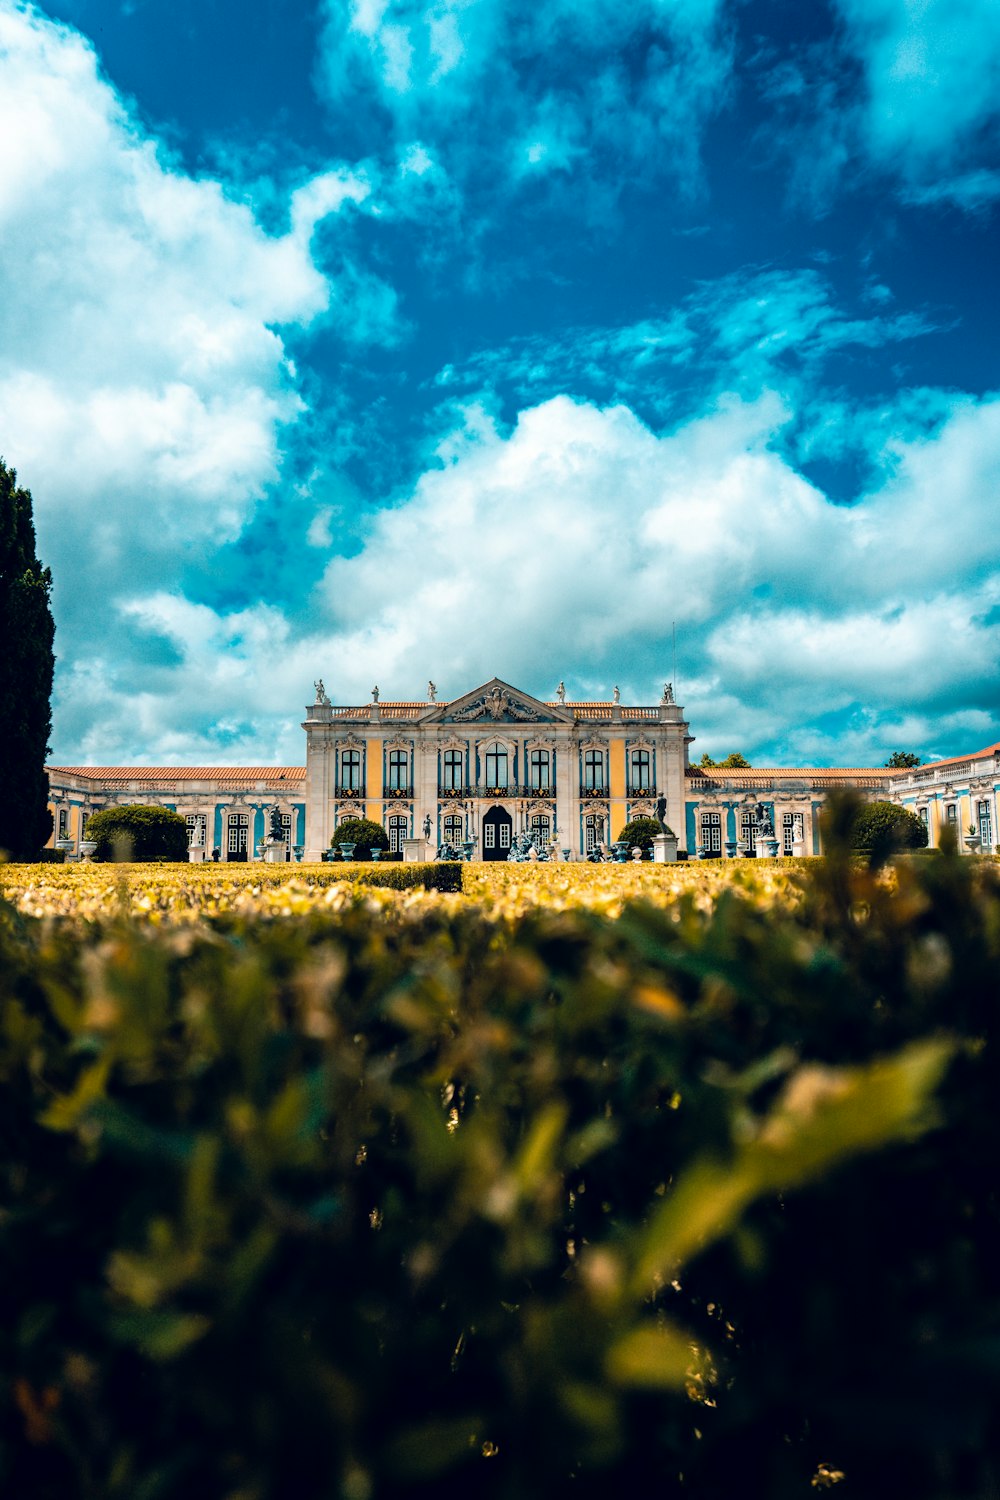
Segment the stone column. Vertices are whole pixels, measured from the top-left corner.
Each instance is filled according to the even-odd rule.
[[[556,838],[560,848],[570,848],[571,856],[579,854],[580,826],[579,810],[580,798],[579,752],[571,735],[567,731],[555,737],[556,804],[555,808]]]
[[[335,743],[334,732],[330,724],[332,715],[329,703],[315,706],[309,710],[309,717],[303,726],[306,732],[305,827],[305,847],[302,859],[307,862],[317,862],[328,848],[331,835],[331,802],[334,795]]]

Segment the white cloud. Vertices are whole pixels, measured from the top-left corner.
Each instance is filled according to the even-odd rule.
[[[138,683],[122,674],[88,698],[93,748],[157,745],[159,756],[226,758],[252,738],[283,761],[301,758],[300,702],[317,675],[338,702],[364,702],[376,680],[385,698],[418,696],[430,676],[446,697],[496,674],[544,695],[563,677],[572,694],[606,696],[617,681],[627,699],[653,702],[671,669],[671,625],[677,623],[680,691],[702,750],[741,749],[780,763],[871,763],[895,747],[936,747],[948,734],[986,740],[995,732],[995,663],[1000,652],[1000,552],[993,525],[996,465],[1000,458],[1000,399],[958,402],[934,436],[898,445],[896,474],[886,490],[849,507],[832,504],[777,452],[790,413],[780,396],[768,392],[752,402],[726,397],[699,416],[658,435],[624,406],[602,408],[563,396],[523,411],[510,431],[478,404],[459,412],[407,499],[374,515],[358,555],[333,560],[314,599],[307,636],[297,632],[277,606],[218,613],[159,591],[134,596],[128,618],[164,646],[165,664]],[[211,702],[219,728],[206,735],[204,703]],[[130,691],[135,720],[114,713]]]
[[[386,337],[396,321],[390,290],[345,260],[331,278],[314,260],[313,235],[319,223],[369,199],[368,176],[339,168],[321,173],[293,193],[287,233],[269,236],[246,205],[229,199],[217,181],[189,176],[146,135],[102,74],[94,50],[79,33],[11,0],[0,0],[0,234],[4,247],[4,296],[0,304],[0,430],[3,454],[33,492],[42,555],[55,571],[60,657],[70,649],[84,680],[90,680],[88,652],[101,652],[111,631],[121,654],[131,651],[114,606],[122,590],[170,586],[186,565],[239,535],[259,499],[280,474],[283,432],[304,409],[280,329],[334,319],[366,337]],[[57,702],[76,725],[72,676],[64,659],[57,675]]]
[[[789,413],[777,396],[748,403],[733,399],[659,437],[623,407],[603,409],[561,397],[522,413],[508,435],[477,409],[442,447],[442,467],[424,472],[409,501],[375,519],[361,555],[330,564],[325,589],[335,624],[327,660],[316,663],[344,701],[363,694],[376,676],[387,696],[409,696],[429,673],[449,693],[496,673],[542,692],[560,675],[578,691],[607,692],[614,680],[644,700],[668,672],[671,621],[679,622],[686,703],[702,739],[742,734],[744,745],[775,743],[781,726],[869,703],[872,714],[851,742],[855,754],[879,755],[884,729],[910,710],[928,735],[946,697],[953,713],[981,709],[1000,646],[1000,628],[988,611],[1000,600],[1000,554],[992,524],[1000,446],[1000,400],[959,404],[936,437],[901,448],[897,474],[886,493],[850,508],[831,504],[774,450]],[[789,745],[816,749],[823,737],[806,730],[786,736]]]
[[[917,199],[949,198],[968,209],[997,198],[1000,184],[995,165],[1000,109],[997,79],[1000,68],[1000,9],[993,0],[835,0],[845,24],[847,44],[864,66],[866,94],[861,121],[867,148],[876,160],[900,172]]]
[[[548,0],[545,5],[494,0],[326,0],[321,83],[329,105],[351,120],[364,111],[379,126],[389,121],[390,144],[432,143],[449,177],[457,181],[489,169],[497,187],[512,187],[543,174],[576,177],[579,189],[601,200],[616,196],[628,174],[645,181],[666,176],[689,188],[697,179],[701,126],[725,101],[732,56],[722,0],[642,0],[624,7],[609,0]]]

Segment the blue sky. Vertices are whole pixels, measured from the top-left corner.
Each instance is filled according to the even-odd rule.
[[[296,5],[269,0],[62,0],[43,9],[0,0],[0,451],[33,491],[42,553],[54,570],[58,657],[53,747],[56,762],[301,761],[303,707],[319,675],[336,702],[423,696],[429,677],[447,697],[496,674],[544,697],[563,679],[571,696],[655,701],[671,666],[675,621],[678,689],[702,752],[740,748],[759,764],[867,764],[907,747],[927,757],[978,748],[1000,736],[1000,403],[997,217],[1000,206],[1000,9],[994,0],[545,0],[326,0]]]

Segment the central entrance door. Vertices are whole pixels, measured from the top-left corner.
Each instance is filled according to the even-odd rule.
[[[482,822],[482,841],[483,845],[482,856],[484,860],[506,860],[511,847],[513,822],[510,814],[501,807],[492,807],[484,816]]]

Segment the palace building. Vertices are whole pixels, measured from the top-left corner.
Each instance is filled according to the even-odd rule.
[[[820,853],[819,812],[831,787],[854,787],[864,796],[900,802],[926,820],[932,845],[945,825],[976,830],[981,848],[992,849],[997,838],[1000,743],[971,755],[903,771],[880,768],[701,768],[688,760],[693,736],[668,683],[656,704],[626,706],[616,688],[610,701],[569,702],[561,685],[554,699],[544,702],[496,678],[449,702],[439,701],[432,683],[422,700],[381,702],[376,688],[369,704],[336,706],[319,681],[305,717],[305,767],[49,767],[55,841],[77,852],[89,813],[116,803],[154,803],[172,808],[187,818],[192,859],[242,860],[257,857],[274,806],[280,813],[288,859],[318,860],[344,818],[368,817],[385,827],[392,851],[408,840],[427,840],[411,847],[431,857],[439,845],[473,842],[474,858],[503,859],[522,830],[576,859],[615,839],[628,821],[639,816],[655,816],[658,802],[683,852],[710,857],[755,852],[760,829],[772,828],[782,854]]]

